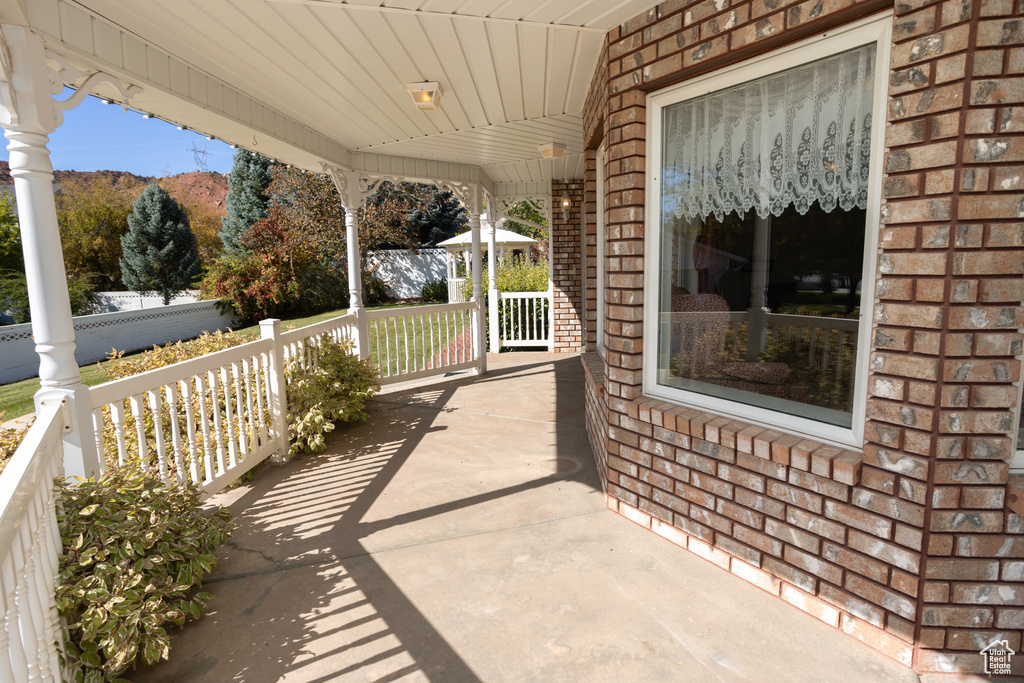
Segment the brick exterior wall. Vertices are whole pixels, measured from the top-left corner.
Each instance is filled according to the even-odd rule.
[[[595,353],[587,353],[581,356],[585,372],[585,394],[586,422],[588,438],[595,457],[595,462],[599,472],[607,472],[608,445],[607,440],[607,403],[605,399],[604,374],[604,365],[599,355]],[[602,488],[607,492],[608,481],[606,477],[601,477]]]
[[[597,259],[597,198],[596,194],[597,164],[597,150],[588,148],[585,159],[583,204],[584,218],[583,234],[584,270],[584,289],[583,296],[584,318],[584,351],[597,351],[597,276],[598,272]]]
[[[549,256],[552,260],[554,292],[552,304],[552,328],[555,352],[580,352],[584,350],[583,324],[582,283],[585,276],[581,248],[581,217],[583,194],[583,183],[578,181],[552,181],[552,197],[553,205]],[[562,199],[565,195],[571,199],[571,208],[564,218],[561,206]]]
[[[922,672],[983,672],[981,648],[1001,638],[1020,653],[1024,624],[1024,496],[1007,481],[1022,351],[1024,275],[1024,26],[1022,0],[896,0],[889,82],[884,159],[884,202],[878,242],[876,305],[870,363],[857,378],[868,390],[864,452],[842,449],[642,396],[646,96],[650,92],[892,7],[891,2],[673,0],[664,3],[612,30],[584,111],[585,137],[594,149],[603,139],[607,148],[606,229],[607,242],[605,395],[607,415],[606,483],[610,508]],[[1017,656],[1014,671],[1024,674],[1024,656]],[[588,165],[588,196],[597,189]]]

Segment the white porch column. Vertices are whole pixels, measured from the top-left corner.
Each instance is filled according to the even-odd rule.
[[[475,188],[473,206],[470,211],[469,219],[472,241],[472,301],[478,303],[474,319],[473,342],[479,354],[479,373],[483,374],[486,370],[486,334],[483,313],[482,258],[480,226],[481,204],[479,188]]]
[[[554,259],[554,238],[553,234],[554,224],[554,214],[553,209],[555,198],[549,194],[547,206],[548,232],[548,320],[549,324],[548,339],[548,352],[554,352],[555,328],[555,312],[554,279],[553,263]]]
[[[88,387],[81,383],[75,352],[75,335],[52,186],[53,170],[49,157],[48,137],[62,121],[61,104],[51,98],[49,73],[42,41],[25,26],[0,25],[0,48],[9,54],[10,64],[0,64],[0,124],[9,142],[10,168],[14,183],[26,273],[27,288],[32,314],[32,331],[40,361],[39,373],[41,388],[35,395],[36,408],[53,403],[67,403],[71,425],[64,425],[64,475],[86,477],[101,474],[100,457],[95,438]]]
[[[499,312],[499,294],[497,286],[497,263],[496,234],[497,218],[492,214],[493,208],[489,213],[485,215],[485,224],[488,242],[488,298],[489,342],[489,352],[494,353],[500,352],[500,340],[498,316]]]
[[[362,296],[362,284],[358,229],[358,211],[365,203],[367,194],[363,187],[358,173],[352,170],[324,165],[324,169],[331,177],[339,194],[340,202],[345,210],[346,244],[348,267],[349,299],[349,313],[355,315],[357,333],[356,350],[360,358],[369,358],[370,354],[368,327]]]

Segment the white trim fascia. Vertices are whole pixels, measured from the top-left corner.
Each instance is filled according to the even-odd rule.
[[[892,23],[892,10],[826,32],[763,55],[695,78],[649,95],[647,99],[647,153],[646,186],[652,190],[647,193],[645,211],[644,328],[642,384],[642,394],[761,426],[848,448],[861,448],[863,444],[867,391],[870,376],[868,359],[876,299],[874,289],[878,252],[878,233],[881,227],[882,164],[884,152]],[[857,373],[852,416],[852,428],[845,428],[798,416],[658,384],[657,335],[650,321],[658,320],[658,303],[660,256],[660,177],[662,146],[662,110],[665,106],[704,95],[872,43],[877,45],[869,185],[870,189],[866,217],[864,271],[861,287],[861,318],[858,336]]]

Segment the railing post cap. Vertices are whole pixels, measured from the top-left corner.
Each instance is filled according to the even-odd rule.
[[[261,337],[265,338],[270,337],[276,337],[280,335],[280,329],[281,319],[269,318],[259,322],[261,333]]]

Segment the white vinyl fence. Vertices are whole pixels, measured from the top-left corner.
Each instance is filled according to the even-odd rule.
[[[183,339],[193,338],[205,332],[228,329],[233,323],[232,315],[221,312],[216,306],[216,301],[202,301],[139,310],[74,317],[77,363],[84,365],[105,359],[112,349],[129,352]],[[38,374],[39,360],[32,337],[31,324],[0,326],[0,357],[4,358],[0,370],[0,385],[33,377]]]
[[[135,292],[107,291],[105,292],[96,292],[94,296],[95,302],[95,313],[108,313],[155,308],[163,306],[162,296],[149,294],[145,295]],[[199,290],[185,290],[173,298],[171,304],[177,304],[194,303],[199,300]]]
[[[416,253],[406,250],[388,250],[372,251],[367,254],[367,264],[371,269],[377,265],[375,274],[386,286],[388,295],[396,299],[407,299],[421,297],[423,285],[428,281],[439,281],[447,277],[446,251],[442,249],[424,249]]]

